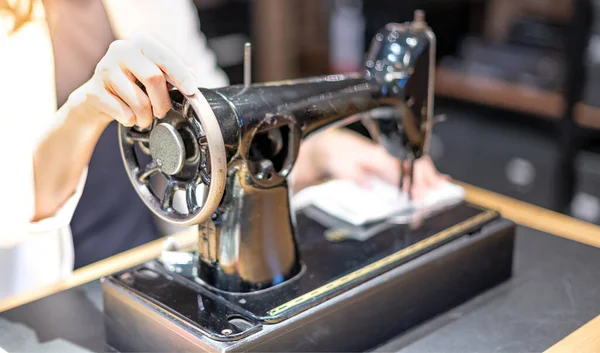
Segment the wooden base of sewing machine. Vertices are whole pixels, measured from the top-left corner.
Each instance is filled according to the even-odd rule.
[[[107,345],[116,351],[217,351],[363,351],[374,347],[422,322],[435,316],[506,280],[511,276],[514,241],[514,224],[499,217],[497,213],[462,202],[429,218],[417,228],[399,225],[388,228],[366,239],[342,239],[325,235],[327,229],[300,212],[297,216],[299,234],[298,241],[303,270],[295,278],[268,289],[256,292],[235,294],[221,292],[202,283],[184,272],[168,270],[157,260],[103,279],[103,289]]]

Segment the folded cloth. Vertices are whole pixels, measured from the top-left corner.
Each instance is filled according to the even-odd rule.
[[[406,193],[400,191],[398,186],[389,184],[379,179],[373,179],[369,186],[362,186],[350,180],[334,180],[304,189],[294,196],[291,203],[293,209],[298,210],[311,206],[352,225],[359,226],[385,220],[391,220],[394,224],[410,223],[411,215],[427,209],[435,209],[459,202],[464,199],[464,188],[449,182],[443,182],[440,187],[430,190],[422,201],[411,201]]]

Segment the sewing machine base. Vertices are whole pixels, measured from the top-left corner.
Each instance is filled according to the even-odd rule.
[[[167,269],[157,260],[103,279],[103,289],[107,345],[118,351],[321,351],[362,351],[370,349],[506,280],[511,276],[514,241],[514,225],[494,212],[463,203],[434,215],[416,229],[396,225],[362,241],[323,236],[327,230],[301,213],[297,215],[299,234],[298,240],[303,269],[298,276],[272,288],[254,293],[233,294],[222,292]]]

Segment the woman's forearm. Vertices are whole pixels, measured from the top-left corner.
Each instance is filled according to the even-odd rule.
[[[43,139],[34,152],[35,210],[32,222],[53,216],[75,191],[83,172],[90,160],[96,144],[107,124],[103,121],[88,119],[85,115],[85,109],[67,102],[57,113],[57,122],[52,129]]]
[[[141,38],[132,41],[116,41],[111,44],[107,52],[98,64],[91,79],[72,93],[64,107],[58,111],[58,122],[34,152],[35,204],[35,212],[33,220],[38,220],[54,215],[74,191],[103,131],[113,119],[126,126],[150,127],[155,117],[163,118],[171,108],[171,101],[168,90],[167,81],[185,95],[192,96],[198,92],[194,77],[182,61],[165,46],[149,38]],[[145,90],[140,87],[139,83],[144,86]]]

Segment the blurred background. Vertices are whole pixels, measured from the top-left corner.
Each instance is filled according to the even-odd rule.
[[[268,81],[359,70],[366,49],[375,33],[387,23],[412,20],[414,9],[425,9],[427,21],[437,35],[436,114],[446,114],[448,120],[435,126],[431,154],[440,170],[459,180],[594,223],[600,224],[600,59],[600,0],[264,0],[195,0],[203,32],[233,84],[243,82],[243,43],[250,40],[253,45],[253,81]]]

